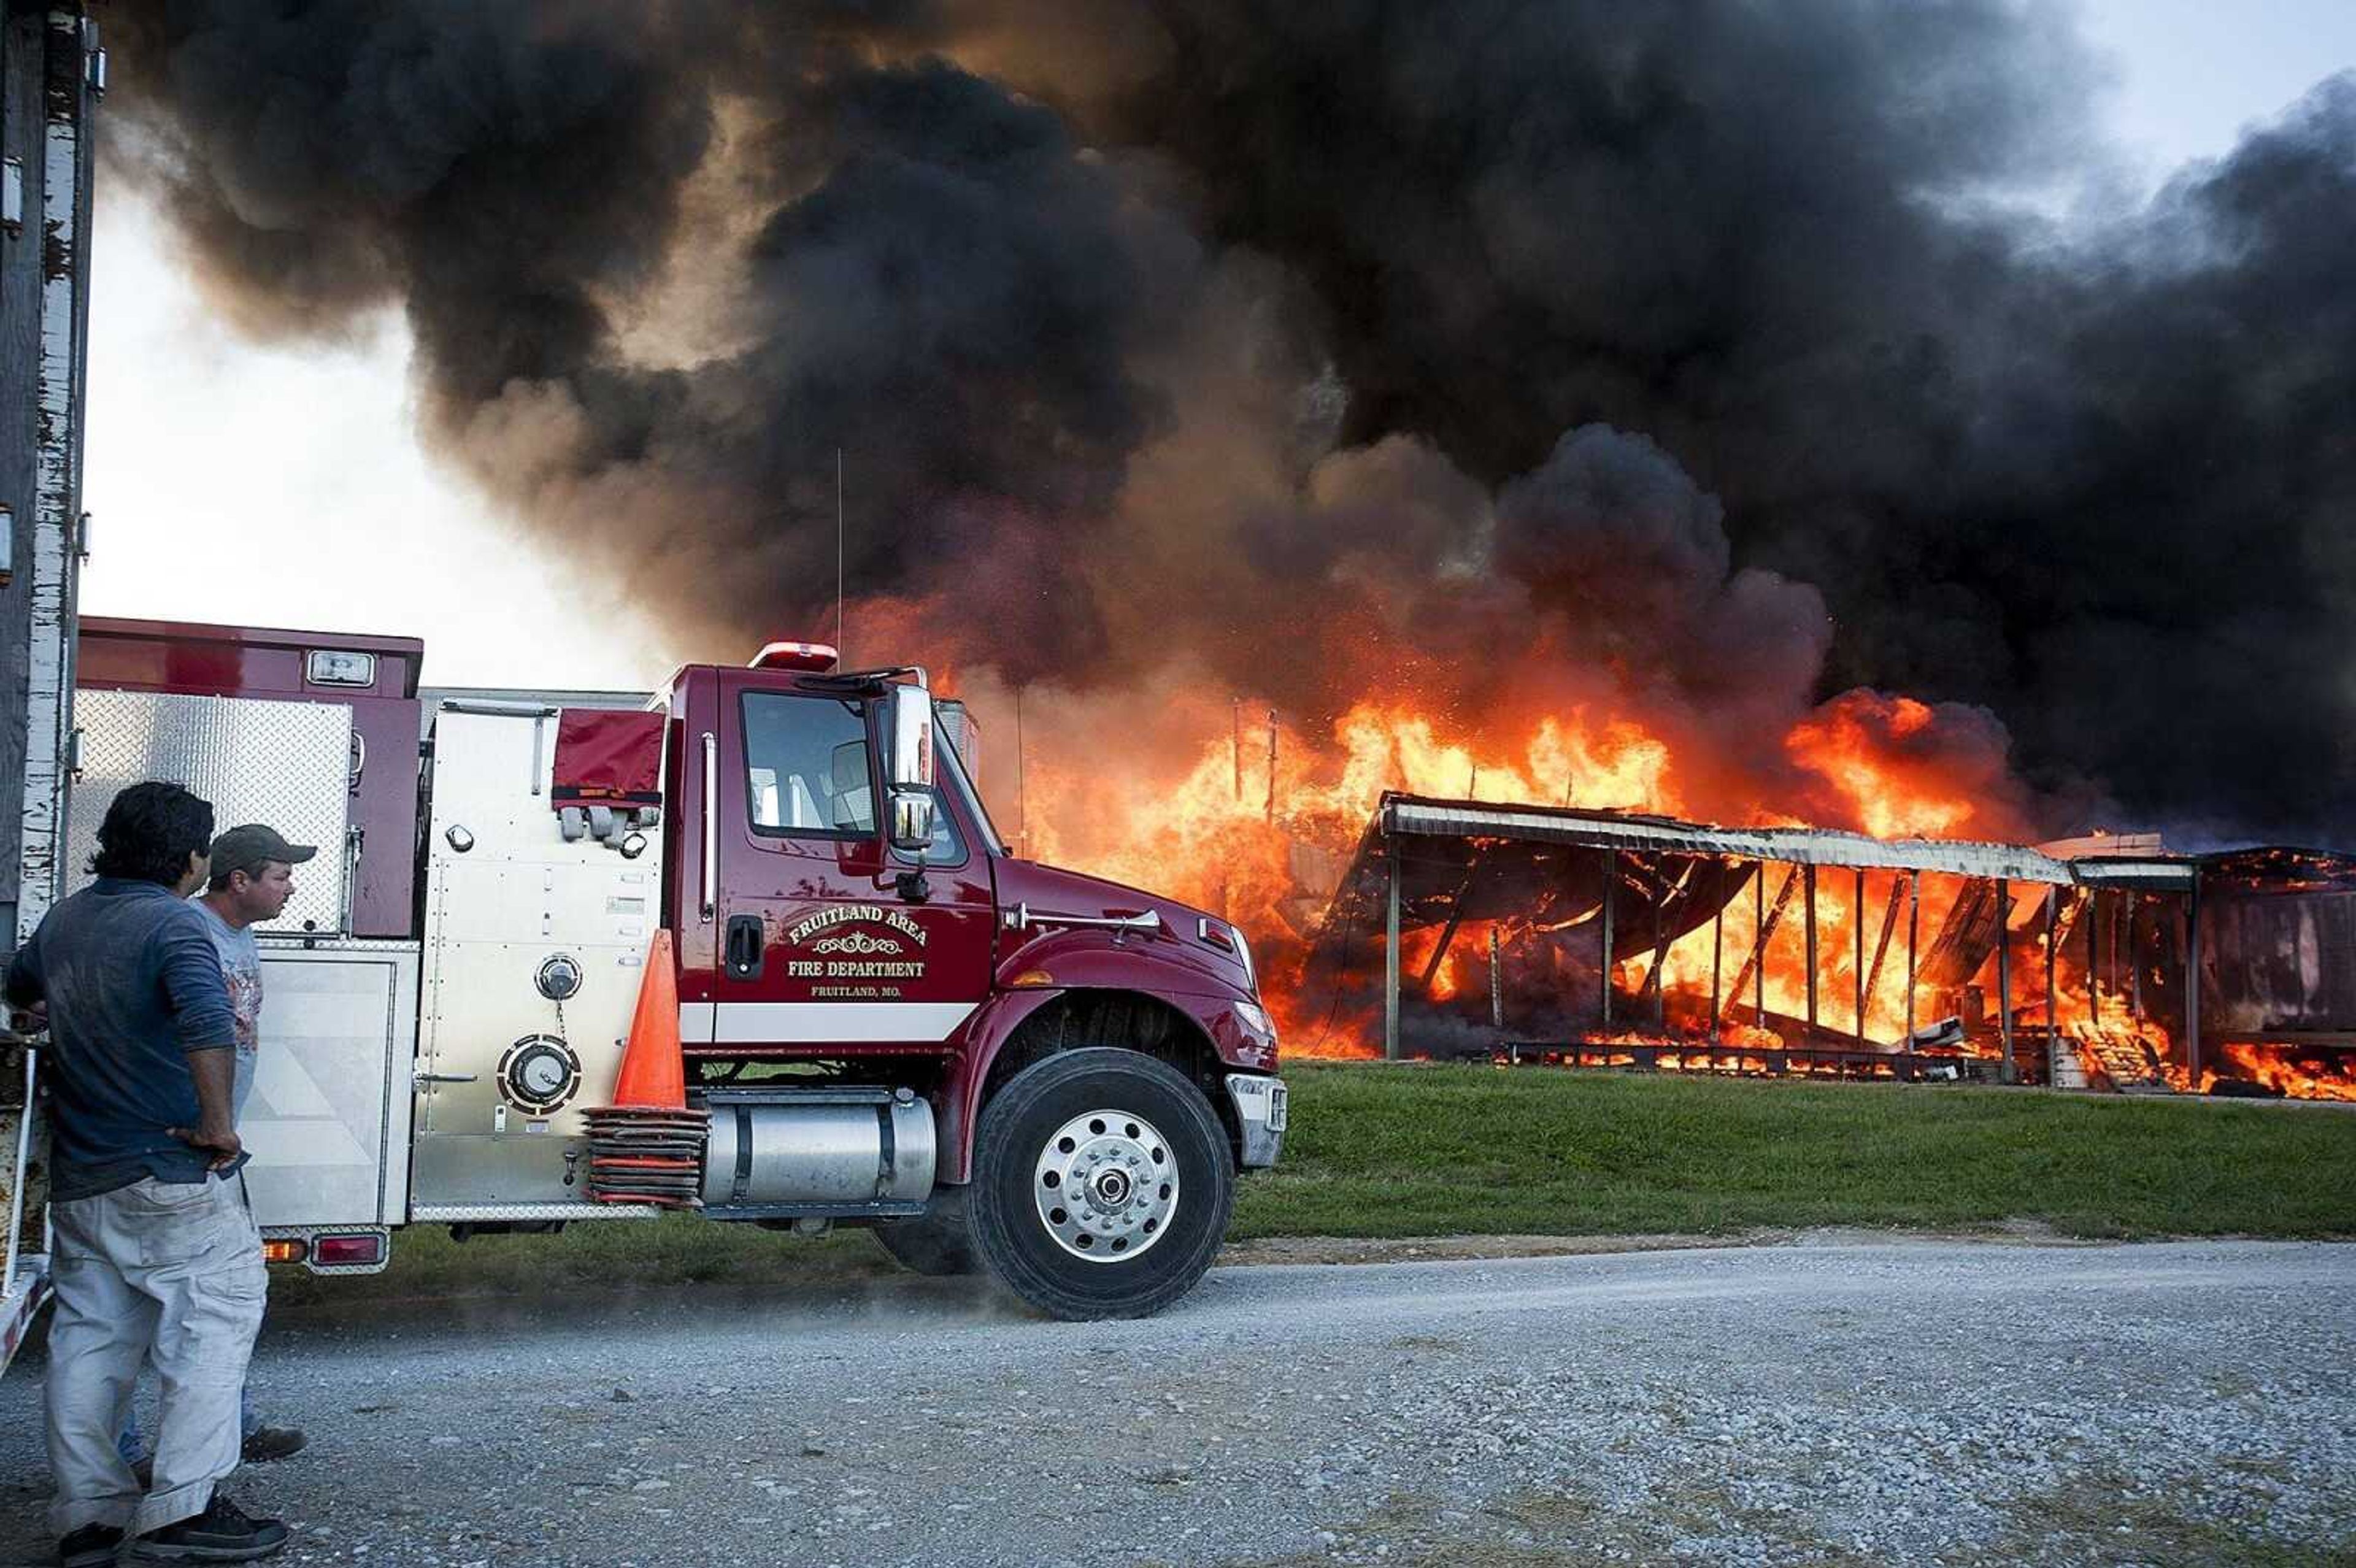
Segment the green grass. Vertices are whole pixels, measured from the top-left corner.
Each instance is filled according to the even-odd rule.
[[[1293,1089],[1291,1125],[1281,1166],[1244,1182],[1232,1234],[1238,1238],[1316,1234],[1396,1238],[1451,1233],[1727,1234],[1763,1228],[1835,1226],[1964,1229],[2026,1219],[2088,1238],[2230,1233],[2279,1237],[2356,1235],[2356,1114],[2328,1107],[2102,1097],[1952,1086],[1753,1082],[1478,1067],[1294,1064],[1286,1070]]]
[[[1321,1236],[1394,1238],[1458,1234],[1720,1235],[1820,1225],[1957,1231],[2030,1220],[2079,1237],[2236,1234],[2270,1237],[2356,1236],[2356,1114],[2326,1107],[2111,1098],[1963,1087],[1748,1082],[1472,1067],[1292,1064],[1292,1117],[1282,1165],[1243,1181],[1231,1237]],[[369,1296],[566,1293],[649,1284],[753,1285],[781,1278],[864,1279],[895,1272],[871,1238],[851,1232],[818,1243],[683,1217],[655,1222],[579,1223],[560,1237],[486,1236],[461,1245],[434,1227],[401,1232],[384,1275],[331,1280],[273,1270],[273,1297],[283,1306]]]

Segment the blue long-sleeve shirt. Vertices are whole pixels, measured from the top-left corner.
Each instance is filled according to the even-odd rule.
[[[151,882],[103,878],[56,905],[9,965],[5,985],[6,999],[19,1008],[47,1002],[50,1043],[43,1053],[43,1076],[51,1094],[52,1200],[62,1202],[110,1191],[151,1176],[171,1183],[203,1180],[213,1155],[172,1136],[171,1128],[195,1129],[201,1115],[188,1056],[195,1051],[234,1049],[234,1022],[219,958],[201,912],[169,889]]]

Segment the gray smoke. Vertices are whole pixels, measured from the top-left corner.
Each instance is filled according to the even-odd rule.
[[[1997,0],[1769,7],[1725,0],[1495,3],[986,0],[789,5],[165,0],[116,19],[118,161],[166,203],[216,296],[255,331],[326,334],[387,303],[411,321],[430,435],[494,494],[581,549],[651,548],[646,591],[738,644],[830,612],[834,449],[854,453],[850,578],[874,600],[869,621],[1012,678],[1131,680],[1182,658],[1316,715],[1345,706],[1377,668],[1472,708],[1534,657],[1574,685],[1593,670],[1764,756],[1807,702],[1861,683],[1993,710],[2049,801],[2105,789],[2139,822],[2331,839],[2356,798],[2356,693],[2336,624],[2351,601],[2356,367],[2356,82],[2343,77],[2136,212],[2061,225],[2023,204],[2100,170],[2085,107],[2098,74],[2060,6]]]

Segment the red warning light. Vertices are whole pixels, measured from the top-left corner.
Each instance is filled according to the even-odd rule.
[[[766,645],[751,661],[749,668],[789,670],[811,673],[826,673],[833,670],[840,661],[839,650],[828,645],[793,641],[774,641]]]

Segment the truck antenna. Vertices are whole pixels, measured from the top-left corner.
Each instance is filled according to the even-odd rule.
[[[837,483],[838,564],[836,648],[839,659],[847,656],[847,650],[844,641],[844,514],[843,451],[839,445],[836,452]]]

